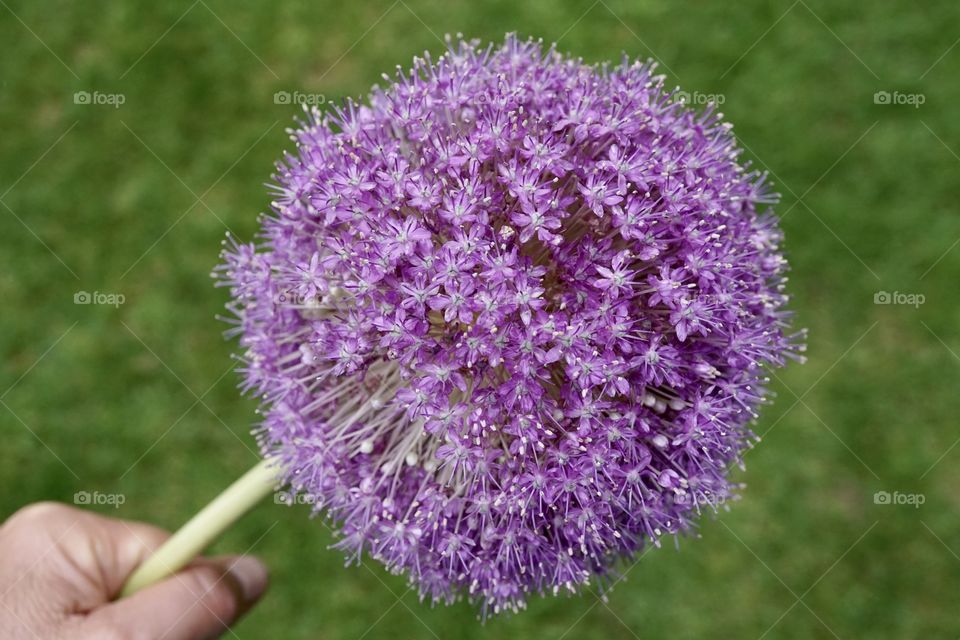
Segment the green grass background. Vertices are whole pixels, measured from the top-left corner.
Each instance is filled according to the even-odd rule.
[[[809,362],[777,374],[775,402],[757,425],[764,441],[746,457],[746,497],[718,519],[703,522],[700,536],[647,554],[603,603],[592,594],[532,601],[528,612],[479,624],[469,604],[432,609],[376,564],[345,569],[326,528],[297,509],[265,503],[226,535],[215,550],[258,553],[272,566],[274,586],[262,605],[234,630],[238,638],[761,638],[954,638],[960,635],[960,481],[957,418],[960,408],[959,216],[960,86],[960,5],[951,1],[751,0],[730,3],[615,0],[571,2],[248,2],[219,0],[109,3],[3,0],[0,7],[0,194],[0,518],[33,500],[71,501],[76,490],[124,494],[122,508],[98,507],[103,513],[175,527],[252,463],[254,403],[239,396],[218,314],[227,298],[209,279],[227,226],[245,240],[254,234],[273,160],[290,145],[284,132],[297,108],[273,103],[274,91],[321,93],[330,101],[357,94],[425,49],[438,53],[447,32],[497,40],[510,30],[552,41],[590,61],[657,56],[670,80],[687,91],[724,96],[724,111],[753,160],[776,174],[798,323],[810,329]],[[77,290],[121,293],[121,307],[74,305]],[[924,494],[920,508],[874,504],[875,491]],[[76,91],[124,94],[121,107],[74,104]],[[873,304],[877,291],[923,294],[921,307]],[[874,104],[875,91],[924,94],[922,106]]]

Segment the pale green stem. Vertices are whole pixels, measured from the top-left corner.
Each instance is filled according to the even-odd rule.
[[[282,471],[275,460],[264,459],[231,485],[184,525],[141,565],[131,575],[121,593],[121,597],[126,597],[177,572],[200,554],[225,530],[266,496],[275,491]]]

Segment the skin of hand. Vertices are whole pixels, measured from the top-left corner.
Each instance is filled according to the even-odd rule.
[[[267,568],[258,560],[250,556],[201,558],[178,573],[127,598],[114,601],[131,572],[165,540],[170,533],[146,524],[109,518],[56,503],[36,503],[19,510],[0,527],[0,637],[7,639],[46,640],[50,639],[91,640],[192,640],[218,637],[259,599],[268,585]]]

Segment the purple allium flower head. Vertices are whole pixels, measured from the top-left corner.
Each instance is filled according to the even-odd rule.
[[[754,439],[748,428],[765,396],[765,370],[801,350],[800,337],[790,334],[783,287],[786,266],[764,176],[744,164],[729,125],[710,107],[700,113],[685,107],[646,63],[592,66],[511,36],[499,48],[458,41],[436,62],[427,55],[360,103],[350,101],[328,113],[310,108],[292,135],[298,149],[278,164],[272,204],[257,245],[229,244],[219,275],[232,290],[246,386],[262,397],[261,450],[284,461],[287,480],[339,524],[339,546],[353,559],[366,552],[396,572],[406,572],[424,597],[447,602],[465,594],[489,611],[520,607],[530,593],[570,590],[609,578],[618,559],[691,528],[703,509],[732,496],[728,471]]]

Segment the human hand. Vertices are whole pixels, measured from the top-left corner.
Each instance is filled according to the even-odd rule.
[[[129,597],[114,601],[131,572],[170,535],[152,525],[114,519],[55,503],[38,503],[21,509],[0,526],[0,634],[5,639],[59,639],[82,640],[141,639],[190,640],[217,637],[252,606],[267,588],[267,570],[259,560],[248,556],[197,559],[184,570]]]

